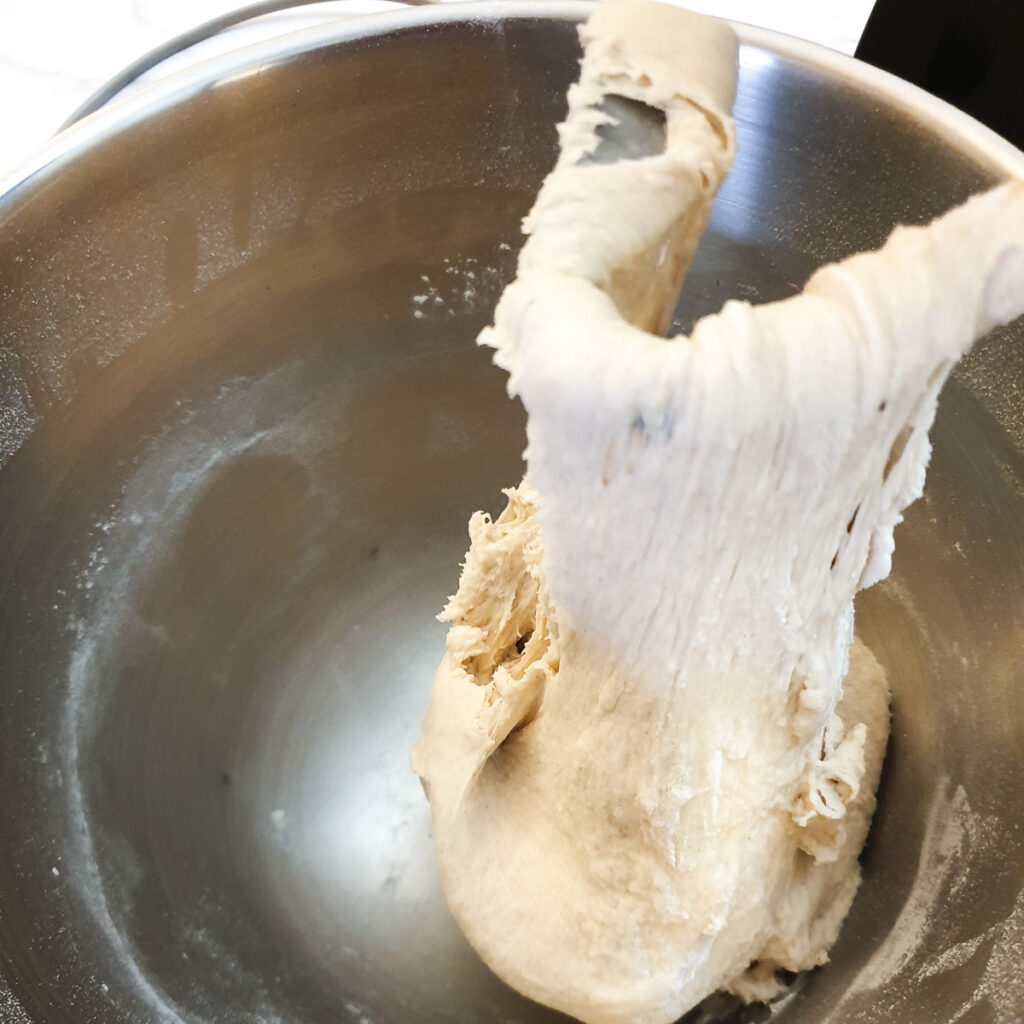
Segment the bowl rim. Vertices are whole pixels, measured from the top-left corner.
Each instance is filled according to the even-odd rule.
[[[29,187],[50,180],[70,163],[134,127],[223,84],[260,73],[330,47],[403,30],[461,22],[476,23],[520,19],[580,22],[594,9],[595,0],[466,0],[405,8],[358,16],[289,32],[218,55],[137,88],[58,133],[0,178],[0,219]],[[1024,153],[992,130],[946,102],[889,73],[827,47],[772,30],[732,22],[741,43],[740,66],[760,63],[760,58],[782,58],[870,93],[960,144],[980,162],[986,161],[1008,178],[1024,178]]]

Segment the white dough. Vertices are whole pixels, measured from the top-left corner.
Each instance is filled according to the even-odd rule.
[[[1024,183],[1006,186],[971,201],[926,228],[898,228],[882,250],[821,269],[795,299],[756,307],[735,301],[670,342],[645,332],[663,324],[731,156],[736,42],[726,25],[659,5],[608,0],[582,31],[587,53],[562,134],[563,154],[528,219],[518,273],[484,336],[529,412],[527,476],[498,520],[477,513],[459,589],[441,616],[453,624],[413,763],[431,799],[439,864],[449,905],[472,944],[501,977],[525,994],[592,1024],[668,1024],[716,988],[755,1000],[777,992],[776,969],[802,970],[824,962],[859,883],[857,858],[869,825],[888,727],[888,686],[875,660],[853,637],[853,595],[887,574],[900,511],[921,493],[937,394],[951,366],[976,337],[1024,310]],[[576,164],[594,144],[595,104],[606,90],[642,99],[668,113],[666,153],[610,166]]]

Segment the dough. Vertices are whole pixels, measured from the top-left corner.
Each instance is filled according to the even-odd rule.
[[[518,273],[483,336],[528,411],[527,475],[496,522],[477,512],[459,588],[442,615],[452,626],[413,763],[431,800],[439,865],[449,906],[473,945],[502,978],[528,996],[592,1024],[668,1024],[717,988],[754,1000],[778,992],[777,969],[799,971],[824,962],[859,883],[857,857],[868,829],[888,728],[888,691],[881,669],[853,636],[853,595],[887,574],[900,511],[922,491],[937,395],[951,366],[977,336],[1024,311],[1024,184],[1007,185],[974,199],[925,228],[898,228],[882,249],[818,271],[796,299],[759,306],[732,301],[685,336],[667,341],[646,332],[663,324],[731,156],[736,42],[725,25],[659,5],[607,0],[584,28],[585,60],[561,133],[562,153],[529,218]],[[639,99],[667,112],[666,150],[660,156],[608,165],[579,163],[594,147],[605,92]]]

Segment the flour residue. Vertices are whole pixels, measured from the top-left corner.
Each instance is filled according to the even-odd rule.
[[[7,348],[0,347],[0,467],[15,453],[30,435],[37,420],[28,387],[21,374],[19,357]]]
[[[970,812],[966,792],[959,786],[950,799],[946,797],[944,784],[935,793],[928,813],[918,866],[913,885],[896,922],[882,945],[863,968],[851,987],[852,992],[876,988],[899,976],[915,953],[930,927],[930,916],[943,890],[948,887],[954,871],[962,866]]]
[[[292,839],[291,832],[291,825],[286,811],[281,808],[275,808],[269,815],[272,830],[276,843],[282,850],[287,851],[291,846]]]
[[[989,1015],[983,1018],[990,1024],[1020,1024],[1024,997],[1024,888],[1006,917],[976,935],[945,945],[960,919],[955,908],[971,899],[966,890],[972,864],[998,856],[999,824],[971,808],[966,790],[943,777],[936,788],[928,811],[916,876],[901,911],[888,936],[857,975],[835,1012],[854,1002],[864,1007],[855,1020],[880,1024],[901,1019],[905,1008],[924,985],[938,976],[963,969],[976,957],[986,956],[984,973],[972,992],[964,993],[960,1005],[950,1005],[942,1024],[955,1024],[977,1006],[984,1005]]]
[[[491,304],[504,282],[504,274],[499,266],[468,256],[445,257],[440,273],[420,275],[420,290],[411,297],[413,319],[420,320],[441,318],[450,319],[459,318]],[[502,253],[509,253],[512,249],[506,242],[498,246]]]
[[[990,948],[984,972],[974,990],[967,999],[947,1020],[946,1024],[957,1024],[974,1008],[984,1005],[989,1015],[980,1018],[995,1024],[1020,1024],[1024,1010],[1024,888],[1007,917],[976,937],[953,946],[919,972],[918,980],[962,967],[986,946]]]
[[[74,827],[77,849],[62,865],[110,945],[131,987],[150,1006],[150,1021],[177,1024],[193,1020],[139,964],[138,953],[130,936],[118,923],[108,901],[96,851],[80,761],[82,747],[94,733],[105,706],[105,667],[131,629],[147,627],[136,621],[135,600],[141,577],[139,566],[159,563],[213,473],[263,442],[273,445],[272,430],[262,429],[258,412],[288,369],[255,381],[237,380],[218,389],[212,401],[199,410],[183,405],[177,410],[177,420],[156,437],[110,513],[94,523],[92,546],[76,573],[74,597],[68,601],[67,629],[76,638],[69,666],[61,752],[64,763],[70,817]],[[307,437],[301,424],[296,436],[282,440],[282,446],[301,453]],[[210,954],[227,968],[233,967],[228,952],[210,947]],[[283,817],[280,823],[282,834],[288,829]]]
[[[0,976],[0,1020],[8,1024],[33,1024],[21,1004]]]
[[[351,1016],[350,1019],[355,1024],[374,1024],[372,1019],[363,1007],[356,1003],[350,1000],[345,1002],[345,1008]]]

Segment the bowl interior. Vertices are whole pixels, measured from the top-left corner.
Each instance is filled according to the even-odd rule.
[[[555,155],[555,129],[579,55],[572,19],[507,3],[500,21],[424,13],[334,35],[172,97],[125,131],[112,124],[75,159],[36,175],[0,201],[0,766],[6,811],[0,861],[0,1019],[55,1021],[123,1020],[373,1022],[558,1019],[506,989],[480,964],[447,915],[434,872],[428,807],[408,763],[444,640],[434,616],[455,586],[471,511],[497,509],[522,470],[524,417],[474,338],[514,270],[519,222]],[[858,626],[888,670],[894,690],[894,728],[877,817],[864,857],[864,884],[828,966],[798,980],[778,1019],[842,1022],[1015,1019],[1024,876],[1020,739],[1024,732],[1024,451],[1020,404],[1024,335],[1018,327],[986,340],[958,370],[941,401],[927,492],[900,529],[894,575],[859,601]],[[763,33],[746,33],[736,114],[739,152],[680,300],[677,328],[735,297],[761,301],[795,293],[817,265],[881,243],[898,221],[923,222],[1006,173],[970,126],[907,107],[913,96],[875,74]],[[771,1011],[711,1000],[691,1020],[761,1021]]]

